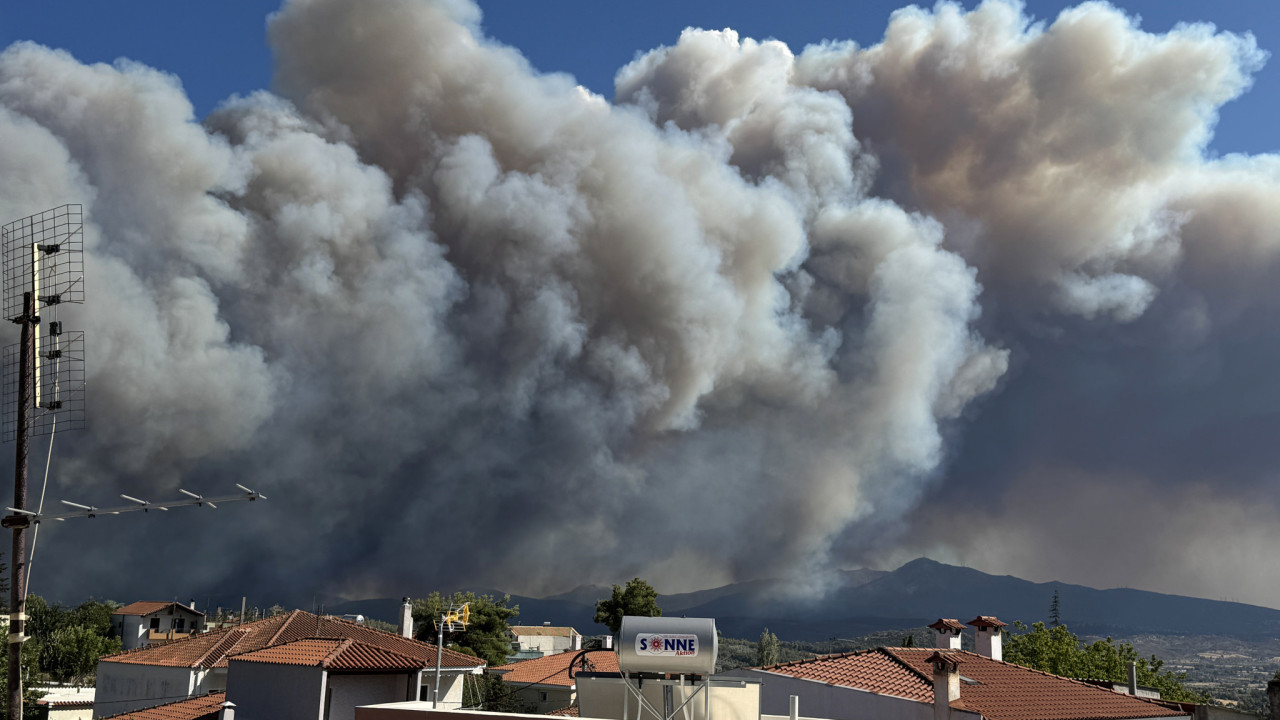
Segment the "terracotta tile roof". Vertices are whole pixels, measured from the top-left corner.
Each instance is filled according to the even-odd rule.
[[[962,631],[966,629],[966,625],[960,622],[956,619],[949,619],[942,618],[927,626],[940,632],[945,630]]]
[[[571,650],[555,654],[495,667],[490,670],[496,674],[500,674],[505,682],[521,684],[532,684],[553,685],[569,688],[575,684],[569,677],[569,664],[582,652]],[[612,650],[593,650],[586,653],[574,667],[575,674],[582,671],[601,672],[619,672],[617,654]],[[586,668],[582,667],[584,661],[590,665]]]
[[[977,628],[999,628],[1006,627],[1007,623],[1002,622],[997,618],[993,616],[979,616],[974,619],[966,623]]]
[[[968,651],[950,650],[943,655],[959,663],[959,673],[962,677],[960,703],[968,710],[980,713],[989,720],[1114,720],[1140,718],[1186,716],[1185,711],[1173,709],[1171,705],[1120,694],[1085,683],[995,660]],[[932,671],[927,659],[940,651],[926,648],[879,648],[875,650],[822,657],[767,667],[768,671],[932,703],[933,696]]]
[[[579,707],[575,706],[570,706],[568,707],[562,708],[544,713],[546,715],[551,716],[580,717]]]
[[[167,602],[139,601],[124,606],[114,611],[112,615],[133,615],[144,616],[172,607],[180,608],[186,611],[203,616],[203,614],[191,608],[176,602]]]
[[[539,636],[562,637],[571,637],[578,633],[574,628],[570,627],[536,626],[510,626],[510,631],[517,636]]]
[[[239,627],[217,630],[170,642],[145,647],[102,658],[99,662],[113,662],[174,667],[203,668],[227,667],[227,658],[304,639],[315,638],[343,640],[350,639],[435,665],[436,645],[373,629],[351,621],[296,610],[289,613],[247,623]],[[484,660],[444,648],[442,655],[442,667],[460,669],[483,667]]]
[[[101,720],[113,718],[117,720],[215,720],[221,711],[221,705],[226,699],[224,692],[218,692],[149,708],[130,711],[106,717]]]
[[[926,675],[903,662],[891,654],[880,649],[825,656],[790,662],[763,668],[767,671],[838,685],[860,688],[874,693],[895,696],[923,702],[932,702],[933,690],[931,677]]]
[[[232,661],[320,667],[332,670],[379,671],[423,669],[429,665],[426,661],[350,639],[310,638],[274,646],[232,657]]]

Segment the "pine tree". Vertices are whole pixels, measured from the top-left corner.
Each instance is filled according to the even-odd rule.
[[[757,644],[757,666],[762,667],[772,666],[779,662],[779,641],[777,636],[765,628],[760,637]]]

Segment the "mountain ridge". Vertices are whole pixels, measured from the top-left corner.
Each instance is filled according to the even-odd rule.
[[[1256,636],[1280,637],[1280,610],[1230,601],[1213,600],[1125,588],[1099,589],[1059,581],[1033,582],[1010,575],[993,575],[920,557],[892,571],[856,570],[835,573],[836,582],[822,597],[798,598],[786,591],[793,583],[777,580],[757,580],[686,593],[659,596],[659,605],[670,615],[715,618],[720,631],[728,637],[754,638],[766,627],[785,640],[825,640],[838,637],[854,637],[885,629],[917,627],[942,617],[952,617],[965,621],[978,615],[994,615],[1009,623],[1045,621],[1055,590],[1059,596],[1062,621],[1077,633],[1121,636],[1147,634]],[[593,622],[595,600],[609,596],[610,588],[583,584],[564,593],[538,598],[511,594],[511,602],[521,608],[516,623],[570,625],[589,635],[606,632]],[[359,612],[378,619],[395,620],[400,600],[383,598],[330,605],[330,612]]]

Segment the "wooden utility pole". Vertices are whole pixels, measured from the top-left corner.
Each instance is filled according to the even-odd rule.
[[[19,320],[21,328],[16,428],[14,508],[25,511],[27,496],[29,438],[29,423],[33,390],[34,346],[34,333],[38,333],[39,318],[36,312],[36,300],[32,292],[24,292],[23,315]],[[26,533],[29,523],[15,523],[12,528],[11,575],[8,672],[8,717],[12,720],[19,720],[23,717],[21,663],[22,644],[25,640],[26,560]]]

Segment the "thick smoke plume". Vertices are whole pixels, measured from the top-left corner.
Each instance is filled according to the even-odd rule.
[[[64,201],[86,204],[90,301],[75,319],[90,337],[91,432],[58,440],[51,497],[168,496],[180,484],[214,494],[237,480],[271,495],[270,503],[226,512],[58,528],[46,534],[62,571],[35,580],[35,591],[116,595],[205,593],[369,596],[467,583],[534,592],[643,574],[663,587],[774,576],[805,577],[940,541],[948,523],[924,522],[925,533],[903,533],[927,489],[945,487],[949,453],[977,434],[1004,436],[983,408],[1027,395],[1025,384],[1061,382],[1043,369],[1070,367],[1060,350],[1078,342],[1127,355],[1129,363],[1228,341],[1260,306],[1273,306],[1280,209],[1280,162],[1274,157],[1205,158],[1217,108],[1245,90],[1264,57],[1251,40],[1192,25],[1154,36],[1108,5],[1087,3],[1043,27],[1006,2],[896,12],[880,45],[826,44],[795,54],[783,44],[694,29],[618,71],[615,103],[532,68],[516,51],[483,38],[478,8],[463,0],[289,0],[268,25],[278,64],[274,92],[233,99],[199,121],[176,79],[137,64],[83,65],[64,52],[19,42],[0,55],[0,218],[13,219]]]

